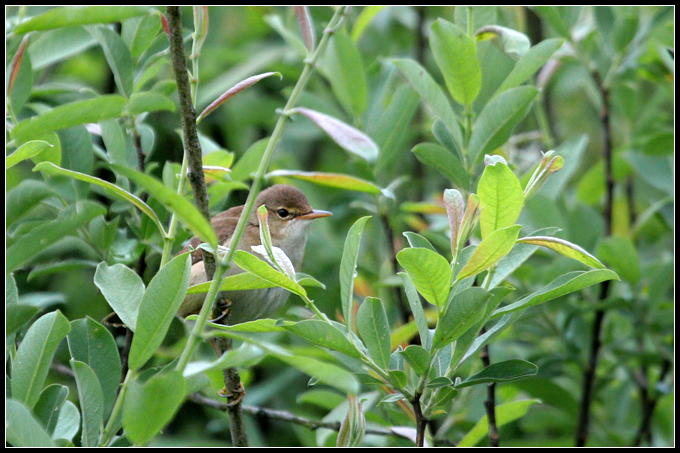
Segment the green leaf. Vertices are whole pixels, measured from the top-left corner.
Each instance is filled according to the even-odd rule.
[[[104,326],[90,318],[71,321],[71,330],[67,336],[69,350],[72,358],[89,366],[94,373],[101,387],[101,393],[103,400],[103,415],[107,416],[113,407],[120,382],[121,366],[117,345],[112,335]]]
[[[23,160],[33,157],[41,153],[44,149],[54,147],[50,143],[40,140],[34,140],[25,143],[18,148],[15,152],[6,157],[6,170],[12,167]]]
[[[317,345],[341,352],[351,357],[359,359],[361,355],[357,349],[350,341],[344,333],[334,326],[324,321],[309,319],[292,324],[283,326],[284,329]]]
[[[530,77],[544,65],[547,61],[563,44],[564,40],[560,38],[551,38],[543,41],[532,47],[518,60],[510,73],[505,79],[494,95],[495,96],[507,90],[520,85]]]
[[[57,384],[53,384],[46,387],[41,393],[40,397],[33,410],[33,413],[37,420],[45,429],[50,436],[54,431],[56,426],[66,399],[69,393],[69,388],[63,385]]]
[[[451,282],[451,269],[447,260],[442,256],[431,250],[424,248],[409,248],[401,250],[397,255],[397,259],[402,267],[404,268],[418,291],[426,300],[440,309],[444,308],[448,298]]]
[[[489,102],[480,113],[474,125],[469,144],[469,155],[471,162],[475,162],[482,156],[490,153],[503,144],[510,138],[515,127],[525,116],[538,92],[533,86],[520,86],[508,90],[502,93]]]
[[[371,217],[366,216],[359,219],[353,224],[348,233],[344,244],[342,257],[340,264],[340,271],[339,275],[341,302],[343,317],[348,330],[354,331],[353,313],[354,282],[362,233],[366,223]]]
[[[640,262],[638,253],[634,245],[630,239],[621,237],[612,236],[603,239],[598,245],[597,250],[597,256],[609,266],[620,276],[625,280],[633,285],[638,284],[640,277]]]
[[[21,305],[15,303],[6,305],[5,311],[6,323],[6,330],[5,332],[6,338],[19,330],[34,317],[36,313],[40,311],[39,307],[28,305]]]
[[[494,231],[514,225],[518,218],[524,203],[524,197],[522,188],[518,179],[506,164],[496,163],[485,168],[478,185],[478,194],[480,201],[480,226],[483,239],[487,237]]]
[[[457,26],[442,19],[437,19],[431,27],[430,45],[436,62],[442,72],[446,85],[453,99],[462,105],[469,106],[477,96],[481,87],[481,70],[477,56],[477,48],[473,39]]]
[[[538,367],[532,363],[523,360],[515,359],[495,363],[488,366],[479,372],[469,377],[455,386],[458,389],[465,387],[482,384],[491,383],[500,383],[520,379],[529,376],[537,375]]]
[[[366,109],[367,97],[367,89],[365,73],[361,56],[354,43],[348,36],[342,33],[334,33],[331,38],[323,55],[320,67],[330,81],[332,90],[345,109],[352,113],[354,117],[360,117]]]
[[[270,288],[278,286],[274,283],[263,279],[251,273],[245,272],[225,277],[222,281],[220,287],[220,291],[244,290]],[[187,294],[207,293],[212,282],[208,281],[200,284],[194,285],[188,288]]]
[[[508,276],[511,274],[523,263],[538,249],[537,245],[526,244],[517,242],[511,251],[496,264],[495,270],[489,284],[489,288],[494,288]],[[560,229],[552,226],[535,231],[532,235],[554,234]]]
[[[151,439],[171,421],[183,401],[185,381],[180,371],[174,370],[165,370],[156,374],[143,384],[136,380],[130,382],[123,406],[123,415],[122,420],[126,435],[136,445],[143,445]]]
[[[161,344],[173,319],[185,297],[189,282],[191,270],[191,259],[187,253],[176,257],[161,268],[148,285],[141,302],[134,336],[129,354],[129,369],[138,370],[149,360]]]
[[[475,40],[480,41],[488,39],[499,38],[500,42],[500,46],[504,53],[514,60],[518,60],[527,53],[531,45],[528,37],[523,33],[509,28],[496,25],[487,25],[480,28],[475,34]]]
[[[498,309],[493,313],[492,319],[514,311],[534,306],[598,283],[608,280],[618,280],[619,278],[615,272],[607,269],[598,269],[589,271],[580,271],[570,272],[559,277],[552,282],[541,289],[523,298],[518,301]]]
[[[232,332],[282,332],[286,331],[286,327],[293,324],[293,322],[273,319],[269,318],[262,318],[251,321],[249,321],[233,325],[226,325],[210,323],[210,326],[215,329]],[[186,319],[192,319],[190,316]]]
[[[297,107],[291,113],[299,113],[313,121],[318,126],[326,132],[339,146],[347,151],[360,157],[370,163],[375,162],[379,153],[379,149],[377,145],[369,136],[355,128],[337,119],[330,116],[307,108]]]
[[[132,94],[125,108],[125,113],[131,115],[137,115],[146,112],[163,111],[175,111],[175,104],[171,99],[163,94],[151,91],[147,92],[141,92]]]
[[[104,194],[117,198],[121,198],[131,203],[143,212],[152,220],[159,230],[165,237],[165,230],[160,220],[153,210],[143,201],[136,196],[107,181],[91,176],[59,167],[50,162],[41,162],[32,170],[50,174],[67,176],[76,179],[98,185],[105,189]]]
[[[554,237],[542,236],[532,236],[518,239],[518,242],[542,246],[553,250],[565,256],[576,260],[590,267],[601,269],[606,267],[593,256],[580,247],[568,241]]]
[[[56,446],[45,429],[34,417],[28,407],[21,402],[14,399],[6,399],[6,442],[14,447],[28,447],[32,448],[41,447],[54,447]]]
[[[353,373],[337,366],[311,357],[299,355],[294,355],[277,351],[270,351],[270,353],[283,362],[313,377],[321,383],[328,385],[341,391],[348,394],[356,395],[359,390],[359,383]]]
[[[98,26],[94,27],[88,27],[88,31],[95,37],[102,49],[108,64],[113,74],[116,86],[119,92],[127,98],[131,97],[133,86],[133,62],[129,51],[119,34],[105,26]]]
[[[520,225],[515,225],[510,227],[499,229],[490,234],[479,244],[466,264],[460,271],[456,277],[459,280],[475,275],[489,268],[509,253],[515,244],[521,227]]]
[[[416,233],[410,232],[404,232],[403,234],[406,238],[411,248],[425,248],[430,250],[436,253],[436,250],[429,240],[422,236]]]
[[[364,31],[368,25],[379,12],[388,5],[369,5],[364,7],[354,22],[354,24],[351,35],[352,40],[356,42],[360,39]]]
[[[429,349],[430,347],[428,322],[419,296],[415,287],[406,273],[400,272],[398,274],[404,287],[404,291],[407,297],[410,309],[415,321],[421,341],[421,343]]]
[[[500,427],[524,416],[530,407],[535,404],[540,402],[540,400],[533,399],[529,400],[515,401],[499,405],[495,408],[496,414],[496,426]],[[458,442],[457,447],[471,447],[475,445],[487,435],[489,427],[487,415],[484,415],[466,435]]]
[[[439,117],[455,141],[458,149],[462,149],[463,137],[459,122],[444,92],[441,88],[428,72],[420,64],[413,60],[409,59],[394,59],[390,61],[396,66],[419,95],[425,104],[435,116]]]
[[[215,246],[217,245],[217,237],[209,221],[200,213],[196,207],[184,198],[165,186],[161,182],[150,176],[130,168],[117,165],[111,165],[111,168],[141,186],[154,198],[160,202],[170,211],[176,214],[180,221],[199,238],[203,241]]]
[[[98,5],[94,6],[76,6],[56,7],[31,18],[17,26],[15,30],[16,35],[37,30],[46,30],[77,25],[119,22],[132,17],[148,14],[149,8],[145,6],[107,6]]]
[[[461,291],[454,296],[446,311],[437,324],[433,340],[433,348],[439,349],[453,342],[479,321],[484,316],[486,303],[489,299],[491,295],[484,289],[477,287],[471,287]]]
[[[9,227],[24,216],[33,208],[39,205],[45,199],[57,193],[45,182],[33,179],[24,179],[15,187],[7,192],[6,199],[6,226]]]
[[[126,41],[129,45],[131,57],[136,61],[143,55],[146,50],[150,48],[154,40],[162,28],[162,23],[159,15],[151,11],[151,13],[133,20],[124,21],[121,34],[124,38],[128,35],[125,28],[131,29],[130,33],[131,37]]]
[[[278,271],[264,261],[245,251],[241,250],[236,250],[233,256],[233,262],[242,269],[255,275],[262,279],[272,283],[302,297],[306,297],[306,292],[304,288],[284,274]]]
[[[408,345],[401,353],[405,361],[411,366],[418,376],[425,376],[429,370],[431,358],[429,352],[421,346],[417,345]]]
[[[11,377],[11,393],[12,397],[24,403],[31,409],[38,400],[54,354],[59,344],[69,331],[70,327],[68,321],[58,310],[41,316],[28,330],[17,351],[12,364]]]
[[[79,411],[75,404],[67,400],[64,404],[59,414],[59,417],[52,436],[55,439],[64,439],[72,441],[73,439],[80,430],[81,419]]]
[[[145,285],[139,276],[133,271],[123,264],[116,264],[112,266],[108,266],[105,262],[101,262],[97,267],[94,277],[94,283],[99,289],[111,307],[126,326],[134,332],[137,321],[139,306],[142,300],[145,289]]]
[[[101,386],[94,372],[87,364],[71,358],[70,363],[75,376],[79,402],[81,410],[82,418],[81,445],[84,447],[95,447],[98,445],[103,417],[103,399]],[[120,374],[116,374],[115,378],[119,378]]]
[[[105,209],[99,204],[84,200],[63,209],[54,221],[43,223],[18,238],[7,250],[6,270],[9,272],[30,261],[40,252],[66,236],[73,235],[80,227],[85,225],[94,218],[105,213]]]
[[[126,100],[120,95],[105,95],[94,98],[63,104],[37,116],[19,122],[11,132],[12,138],[19,144],[53,131],[87,123],[95,123],[107,119],[121,117]]]
[[[312,182],[320,185],[348,190],[356,191],[380,195],[383,194],[383,189],[378,186],[374,183],[354,176],[336,173],[318,172],[308,172],[289,170],[275,170],[266,175],[267,178],[278,177],[289,178]]]
[[[458,157],[445,148],[434,143],[420,143],[413,147],[411,151],[417,158],[420,162],[433,168],[440,172],[440,173],[457,187],[466,188],[469,184],[469,177],[462,162],[458,158]]]
[[[367,297],[359,307],[357,314],[357,329],[362,339],[368,350],[370,356],[377,365],[384,370],[388,369],[391,351],[390,340],[390,328],[387,319],[386,312],[381,300],[373,297]]]

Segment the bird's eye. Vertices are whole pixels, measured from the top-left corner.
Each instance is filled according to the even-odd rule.
[[[282,208],[277,211],[278,216],[281,218],[285,218],[289,216],[289,214],[288,210]]]

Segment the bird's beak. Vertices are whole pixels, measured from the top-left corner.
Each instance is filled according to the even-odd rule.
[[[309,213],[298,216],[299,219],[310,220],[312,220],[318,218],[330,216],[332,215],[332,213],[328,211],[318,210],[313,210]]]

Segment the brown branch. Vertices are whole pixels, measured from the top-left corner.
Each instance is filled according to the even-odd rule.
[[[580,447],[585,446],[589,435],[590,415],[590,407],[592,402],[599,354],[601,347],[601,331],[604,323],[605,311],[599,307],[595,312],[595,316],[592,327],[590,351],[587,368],[584,374],[578,424],[576,432],[576,446]],[[614,180],[612,166],[613,159],[612,157],[613,147],[609,105],[609,91],[598,72],[593,70],[592,75],[600,91],[602,102],[601,122],[604,136],[603,149],[603,157],[605,169],[605,183],[606,191],[604,211],[605,225],[605,236],[610,236],[612,232],[612,217],[614,190]],[[601,284],[599,300],[603,301],[608,297],[611,281],[606,281]]]
[[[414,399],[411,403],[414,410],[414,414],[416,418],[416,447],[424,447],[425,441],[425,435],[427,427],[429,423],[429,419],[425,417],[422,411],[420,400],[422,394],[416,392]]]
[[[181,21],[181,12],[179,6],[167,6],[166,9],[172,62],[176,80],[179,99],[180,115],[182,120],[185,155],[188,165],[188,172],[187,177],[192,187],[194,202],[201,213],[210,221],[209,201],[202,164],[202,153],[197,130],[196,115],[191,96],[191,85],[189,80],[184,48]],[[235,399],[228,409],[233,446],[247,446],[248,442],[242,414],[240,399]],[[231,395],[242,395],[242,386],[238,372],[234,369],[224,369],[224,373],[226,394]],[[214,255],[202,249],[203,260],[208,281],[212,280],[216,266]],[[219,343],[217,349],[224,349],[229,347],[228,343],[224,344]]]
[[[487,398],[484,402],[484,406],[487,414],[488,424],[488,429],[489,445],[492,447],[498,447],[500,443],[500,439],[497,426],[495,407],[495,383],[491,383],[487,385]],[[480,358],[485,368],[489,366],[491,362],[488,345],[484,345],[480,354]],[[485,331],[484,327],[480,333],[481,336]]]

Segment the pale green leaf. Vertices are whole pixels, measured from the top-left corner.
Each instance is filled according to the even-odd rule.
[[[488,235],[477,247],[465,266],[461,269],[456,278],[458,280],[473,276],[489,268],[509,253],[515,244],[521,227],[520,225],[515,225],[510,227],[499,229]]]
[[[401,251],[397,254],[397,259],[400,264],[406,271],[419,293],[430,303],[442,309],[447,302],[451,283],[451,268],[448,262],[444,257],[429,249],[423,248],[408,248]]]
[[[483,239],[487,237],[494,231],[515,225],[524,204],[524,195],[520,182],[506,164],[496,163],[485,168],[478,185],[478,194],[480,202],[480,226]]]
[[[554,237],[542,236],[532,236],[518,239],[518,242],[536,245],[545,247],[555,251],[565,256],[576,260],[590,267],[601,269],[606,267],[596,258],[580,247],[568,241]]]

